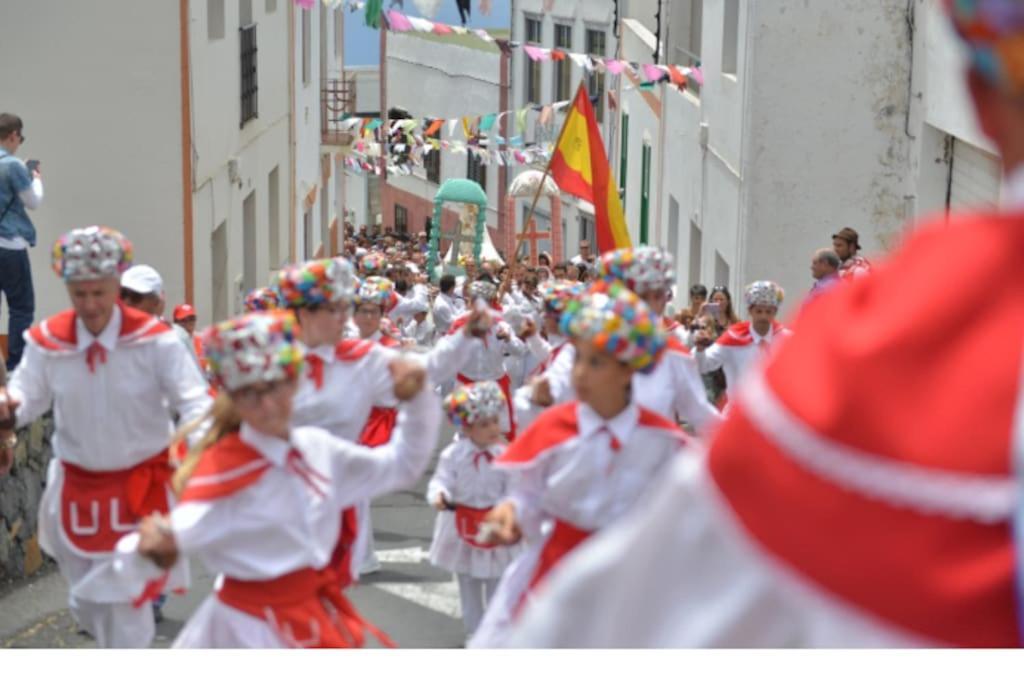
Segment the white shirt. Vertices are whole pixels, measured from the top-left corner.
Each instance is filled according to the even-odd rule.
[[[467,338],[462,329],[439,340],[432,354],[433,360],[431,376],[438,384],[452,379],[456,374],[461,374],[473,381],[498,380],[506,374],[504,362],[506,354],[520,356],[526,353],[526,346],[514,333],[508,323],[495,319],[484,340]],[[501,341],[496,335],[500,330],[509,335],[507,341]],[[475,342],[469,346],[464,340]]]
[[[200,558],[210,571],[245,580],[271,579],[306,567],[320,569],[327,564],[339,539],[341,510],[384,493],[413,486],[428,463],[437,437],[441,418],[438,400],[431,392],[423,391],[402,410],[391,443],[372,449],[336,438],[317,428],[294,428],[289,442],[270,437],[243,425],[241,439],[255,448],[274,465],[255,484],[225,499],[178,504],[172,512],[171,522],[181,554]],[[300,451],[307,465],[330,481],[322,486],[328,493],[326,498],[317,497],[301,478],[285,467],[287,454],[292,445]]]
[[[321,427],[335,436],[357,442],[374,405],[394,405],[394,386],[388,364],[398,353],[374,343],[372,348],[356,361],[342,361],[337,359],[334,346],[318,346],[306,352],[322,359],[324,363],[323,388],[317,389],[309,374],[309,367],[307,363],[294,400],[292,424],[296,425]]]
[[[489,453],[493,458],[499,456],[505,449],[504,444],[497,444],[484,448],[478,447],[468,438],[459,438],[442,451],[434,475],[428,484],[427,499],[432,505],[442,493],[446,500],[452,503],[478,508],[487,508],[493,506],[503,498],[507,492],[508,478],[507,472],[497,469],[484,457],[476,457],[483,452]]]
[[[54,453],[59,459],[97,472],[130,468],[157,454],[169,445],[174,432],[169,410],[178,413],[182,425],[198,420],[211,404],[205,380],[175,333],[170,330],[152,339],[130,345],[119,343],[122,315],[119,307],[115,307],[111,319],[98,336],[90,334],[80,320],[76,320],[76,350],[72,352],[51,352],[30,341],[26,345],[22,361],[11,377],[8,390],[21,404],[17,415],[19,427],[32,422],[53,406],[55,420]],[[91,374],[86,361],[86,351],[95,340],[106,350],[106,362],[97,361]]]
[[[750,332],[754,342],[745,346],[727,346],[716,343],[704,350],[695,349],[694,354],[700,373],[709,373],[719,369],[723,370],[726,380],[727,389],[732,392],[737,389],[747,371],[757,363],[766,353],[759,344],[762,340],[766,342],[769,349],[774,341],[774,332],[770,329],[767,335],[761,337],[751,325]],[[781,338],[790,335],[789,330],[783,329],[780,333]]]
[[[442,293],[435,298],[432,311],[437,334],[439,337],[447,334],[454,320],[459,313],[457,303],[450,295]]]
[[[510,471],[510,497],[515,503],[520,524],[525,536],[539,535],[542,521],[558,518],[584,530],[597,530],[620,516],[637,501],[662,468],[679,454],[682,444],[676,432],[638,426],[640,408],[635,402],[610,420],[605,420],[585,404],[577,403],[575,407],[577,426],[576,434],[551,448],[548,453],[522,465],[498,463],[498,467]],[[612,449],[609,431],[621,445],[617,451]]]

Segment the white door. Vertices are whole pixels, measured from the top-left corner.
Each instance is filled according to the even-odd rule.
[[[966,209],[990,209],[998,206],[1001,184],[1001,172],[999,158],[958,139],[954,139],[948,205],[950,210]]]

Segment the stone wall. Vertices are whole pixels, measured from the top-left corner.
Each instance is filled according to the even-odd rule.
[[[39,570],[43,564],[43,557],[38,544],[37,525],[39,504],[43,489],[48,464],[52,455],[51,440],[53,432],[53,416],[47,415],[19,432],[19,441],[16,447],[14,467],[8,476],[0,479],[0,583],[30,575]]]

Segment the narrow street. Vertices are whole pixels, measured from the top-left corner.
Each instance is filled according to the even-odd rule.
[[[435,511],[424,502],[425,487],[433,470],[432,466],[414,490],[399,492],[379,499],[373,506],[375,537],[381,570],[367,577],[348,594],[362,614],[404,648],[457,648],[463,645],[463,636],[457,586],[452,576],[431,566],[426,559],[431,540]],[[92,639],[79,633],[67,609],[67,586],[54,568],[0,596],[0,648],[94,648]],[[158,627],[154,648],[168,648],[188,617],[211,591],[214,577],[198,564],[193,564],[193,588],[184,596],[171,596],[164,608],[165,619]],[[442,447],[452,435],[449,428],[443,434]],[[378,646],[371,640],[368,646]]]

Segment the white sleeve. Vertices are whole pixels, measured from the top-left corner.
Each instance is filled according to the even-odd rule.
[[[452,501],[452,491],[454,480],[454,469],[455,453],[460,446],[460,442],[454,442],[444,449],[439,458],[436,470],[427,487],[426,499],[429,504],[433,505],[439,494],[443,495],[447,501]]]
[[[44,193],[41,178],[34,178],[30,187],[19,194],[19,197],[26,208],[33,210],[38,209],[42,202]]]
[[[507,340],[502,343],[502,347],[505,352],[513,356],[524,356],[527,352],[527,345],[516,335],[514,330],[509,327],[509,336]]]
[[[516,521],[523,535],[528,539],[536,539],[540,537],[545,515],[540,503],[545,487],[545,469],[542,465],[532,464],[525,467],[508,470],[508,488],[509,494],[506,499],[514,505],[516,512]]]
[[[705,350],[695,349],[694,356],[697,362],[698,368],[700,373],[704,374],[716,371],[722,367],[724,363],[724,356],[727,352],[725,348],[716,343]]]
[[[343,508],[392,491],[413,486],[428,465],[437,441],[442,416],[438,397],[428,388],[424,388],[414,399],[401,405],[397,425],[388,444],[375,448],[369,448],[336,438],[321,430],[314,430],[316,437],[331,454],[332,478],[337,487],[332,494],[336,503]]]
[[[388,366],[392,360],[399,357],[399,353],[391,349],[376,344],[370,352],[369,362],[372,363],[370,375],[372,383],[368,388],[368,392],[372,398],[371,405],[390,406],[395,403],[394,391],[394,381]]]
[[[20,403],[17,413],[17,426],[21,427],[32,422],[49,410],[53,401],[51,388],[46,378],[44,366],[46,358],[33,343],[25,343],[22,359],[8,381],[7,389],[10,395]]]
[[[550,393],[557,405],[571,399],[574,394],[571,379],[573,366],[575,358],[575,348],[568,344],[558,355],[553,363],[542,375],[549,381]]]
[[[552,350],[551,344],[541,336],[539,331],[528,337],[525,343],[530,354],[539,362],[544,362],[548,357]]]
[[[208,386],[200,372],[197,364],[188,356],[188,351],[175,334],[169,334],[154,343],[155,363],[163,393],[168,402],[170,409],[179,415],[179,424],[183,425],[195,422],[202,418],[209,409],[212,402],[208,392]],[[196,430],[190,437],[190,444],[199,439],[204,430]]]
[[[473,349],[475,344],[481,344],[480,340],[466,335],[461,330],[453,334],[447,334],[439,339],[432,350],[426,354],[426,364],[430,382],[434,384],[442,384],[453,379],[464,365]]]
[[[664,360],[672,360],[672,377],[674,385],[674,408],[678,416],[693,427],[699,433],[706,434],[713,430],[722,420],[721,414],[710,404],[694,358],[673,353]]]
[[[450,306],[446,305],[443,300],[437,299],[433,308],[433,315],[436,327],[442,335],[447,333],[450,329],[453,319],[453,312]]]

